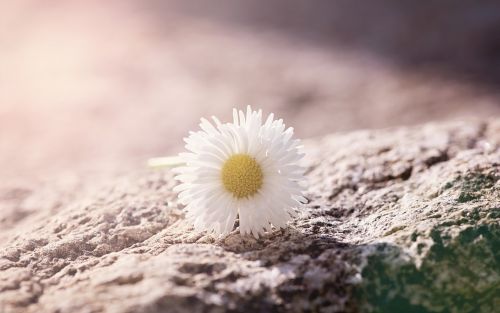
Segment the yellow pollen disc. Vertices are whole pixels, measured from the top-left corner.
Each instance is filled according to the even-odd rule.
[[[228,159],[224,164],[222,168],[222,180],[224,187],[238,199],[243,198],[250,197],[257,193],[262,186],[263,182],[263,173],[261,168],[255,159],[248,155],[244,154],[235,154]]]

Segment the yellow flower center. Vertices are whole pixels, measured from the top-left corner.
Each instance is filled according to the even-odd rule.
[[[262,186],[263,182],[263,173],[261,167],[254,158],[246,154],[235,154],[228,159],[224,164],[222,170],[222,180],[224,187],[238,199],[250,197],[257,193]]]

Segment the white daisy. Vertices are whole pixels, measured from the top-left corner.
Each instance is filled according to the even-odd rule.
[[[180,202],[186,205],[187,218],[193,221],[196,230],[212,232],[219,234],[226,234],[232,231],[237,216],[239,216],[239,228],[241,234],[252,234],[256,237],[265,231],[270,231],[272,226],[284,228],[289,220],[296,215],[294,209],[300,202],[304,202],[301,185],[304,180],[304,168],[296,163],[304,156],[300,151],[299,140],[292,140],[293,128],[286,129],[282,120],[275,120],[272,113],[262,124],[262,111],[252,111],[249,105],[246,114],[233,108],[233,123],[222,124],[217,118],[213,117],[214,125],[205,119],[201,119],[201,131],[193,132],[185,139],[187,152],[179,155],[186,165],[175,169],[178,174],[175,178],[181,182],[174,190],[178,191]]]

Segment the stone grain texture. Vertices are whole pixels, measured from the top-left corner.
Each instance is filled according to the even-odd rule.
[[[429,124],[417,127],[335,134],[320,139],[306,141],[309,187],[307,193],[308,202],[301,210],[300,216],[284,230],[276,230],[258,239],[240,236],[237,230],[223,238],[197,233],[185,222],[182,207],[171,190],[175,183],[169,170],[155,171],[139,170],[123,176],[100,180],[82,174],[73,180],[52,182],[44,187],[3,190],[0,204],[5,208],[0,219],[0,313],[41,312],[402,312],[494,312],[500,305],[500,120]]]

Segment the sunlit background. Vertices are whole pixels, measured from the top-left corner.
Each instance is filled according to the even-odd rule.
[[[179,152],[184,134],[196,127],[200,117],[214,115],[228,120],[232,107],[251,105],[285,118],[287,124],[294,127],[299,137],[319,136],[333,132],[416,124],[429,121],[500,116],[500,2],[448,1],[275,1],[26,1],[0,1],[0,176],[3,185],[21,178],[48,177],[70,171],[124,171],[142,166],[147,158]]]

